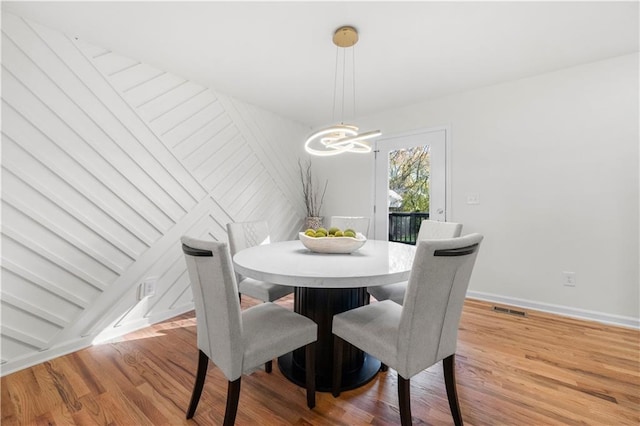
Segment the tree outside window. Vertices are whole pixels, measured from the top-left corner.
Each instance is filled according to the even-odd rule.
[[[390,205],[389,210],[393,212],[429,212],[429,192],[430,158],[429,145],[418,147],[393,151],[389,155],[389,189],[398,194],[402,199],[393,205]]]

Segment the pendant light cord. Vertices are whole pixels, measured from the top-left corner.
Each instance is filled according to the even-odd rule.
[[[355,68],[355,46],[356,45],[352,46],[352,76],[353,98],[353,115],[352,119],[354,123],[356,119],[356,89]]]
[[[334,76],[334,89],[333,94],[332,115],[332,122],[335,122],[336,118],[335,116],[336,106],[337,84],[338,62],[338,56],[339,48],[337,45],[336,47],[335,65]]]
[[[340,120],[343,125],[344,123],[344,115],[345,93],[345,83],[346,77],[345,79],[346,65],[346,48],[343,48],[343,52],[342,77],[342,97],[341,114],[341,118]]]
[[[347,48],[336,46],[335,66],[334,73],[334,85],[332,111],[332,121],[336,122],[337,95],[338,91],[338,83],[339,51],[341,49],[343,50],[342,55],[342,82],[340,106],[340,120],[341,124],[344,124],[345,109],[346,95],[345,97],[346,87],[346,52]],[[352,66],[352,121],[355,121],[356,113],[356,91],[355,68],[355,46],[351,46]]]

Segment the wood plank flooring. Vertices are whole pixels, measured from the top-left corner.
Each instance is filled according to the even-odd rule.
[[[640,332],[531,311],[523,318],[492,311],[490,303],[467,299],[460,327],[456,369],[459,396],[464,420],[467,425],[640,425]],[[128,335],[116,341],[96,346],[25,369],[1,378],[2,425],[210,425],[223,423],[227,381],[212,363],[194,420],[184,420],[197,366],[196,332],[193,312]],[[317,407],[311,411],[306,407],[304,390],[285,379],[274,365],[273,374],[258,371],[243,378],[236,425],[390,425],[399,423],[395,370],[382,373],[364,387],[343,393],[336,399],[329,393],[317,393]],[[452,425],[442,374],[442,365],[438,364],[414,377],[411,384],[413,424]],[[243,297],[243,309],[257,302]],[[290,296],[280,303],[290,308],[293,302]]]

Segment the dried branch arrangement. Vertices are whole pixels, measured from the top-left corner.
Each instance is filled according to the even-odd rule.
[[[319,217],[327,187],[329,180],[325,181],[324,187],[320,196],[319,186],[314,185],[311,167],[311,162],[307,161],[304,165],[298,160],[303,193],[306,208],[308,217]]]

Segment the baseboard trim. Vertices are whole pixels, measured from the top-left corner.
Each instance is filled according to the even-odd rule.
[[[30,354],[24,357],[15,359],[0,365],[0,377],[3,377],[12,373],[37,365],[55,358],[69,354],[91,346],[92,336],[88,336],[83,338],[78,339],[68,342],[63,345],[43,350],[39,352]]]
[[[99,335],[99,337],[93,336],[87,336],[67,343],[58,347],[43,350],[34,354],[30,354],[26,357],[15,359],[0,365],[0,377],[40,364],[58,357],[66,355],[84,349],[93,345],[108,343],[108,341],[163,321],[190,311],[194,309],[193,303],[186,303],[168,311],[132,322],[122,326],[113,328]]]
[[[505,304],[564,316],[593,321],[606,324],[636,329],[640,329],[640,318],[616,315],[564,306],[533,301],[488,293],[473,291],[468,291],[466,297],[485,301]]]
[[[97,336],[94,339],[92,343],[93,345],[108,343],[112,340],[116,339],[126,334],[131,333],[182,314],[194,309],[194,304],[191,302],[174,308],[168,311],[165,311],[158,314],[147,317],[144,317],[136,320],[102,332]]]

